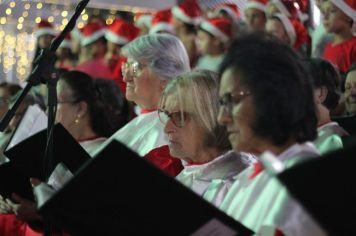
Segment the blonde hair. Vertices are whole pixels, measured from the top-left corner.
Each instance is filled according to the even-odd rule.
[[[217,73],[207,70],[194,70],[178,76],[167,84],[160,101],[160,107],[164,109],[165,106],[167,106],[166,101],[168,96],[176,96],[175,105],[178,105],[180,111],[182,116],[184,111],[189,112],[197,123],[206,132],[205,144],[209,146],[215,146],[226,151],[230,146],[225,128],[219,125],[217,121],[218,111],[219,113],[218,98],[218,77]]]

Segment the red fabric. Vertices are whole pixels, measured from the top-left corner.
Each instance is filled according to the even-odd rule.
[[[176,176],[182,171],[183,167],[180,159],[172,157],[170,154],[168,145],[165,145],[154,149],[144,156],[144,158],[148,159],[150,161],[159,168],[171,176],[174,177]]]
[[[44,233],[43,232],[39,232],[32,229],[26,224],[24,235],[25,236],[44,236]],[[69,234],[62,232],[52,232],[51,236],[70,236]]]
[[[92,60],[84,62],[76,66],[75,70],[81,71],[86,73],[90,75],[93,79],[101,78],[108,79],[112,79],[112,74],[109,68],[105,63],[103,58],[97,58]]]
[[[258,174],[262,172],[264,168],[262,164],[260,162],[256,162],[255,164],[254,162],[254,171],[249,177],[249,179],[251,179],[255,178]]]
[[[15,214],[0,214],[0,235],[9,236],[24,236],[25,234],[26,223],[17,219]]]
[[[352,63],[356,61],[356,37],[352,37],[352,38],[346,41],[336,45],[332,45],[332,43],[328,43],[326,46],[323,57],[332,63],[337,66],[342,73],[346,73],[352,64]]]
[[[112,75],[113,80],[118,84],[120,88],[122,93],[125,94],[126,94],[126,82],[124,82],[122,74],[122,69],[121,71],[122,65],[122,64],[126,62],[127,60],[127,58],[125,57],[119,57],[119,58],[113,70]]]
[[[275,236],[283,236],[285,235],[281,232],[283,231],[281,231],[277,229],[276,228],[274,235]]]
[[[196,165],[202,165],[207,163],[211,161],[202,162],[198,162],[188,161],[187,164],[187,166]]]
[[[146,114],[152,112],[157,111],[157,109],[141,109],[140,112],[140,114]]]

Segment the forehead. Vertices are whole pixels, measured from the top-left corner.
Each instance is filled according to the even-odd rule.
[[[346,83],[355,83],[356,81],[356,70],[349,72],[347,75],[346,79]]]
[[[238,71],[231,69],[233,68],[227,68],[223,73],[221,77],[221,79],[219,87],[219,94],[220,96],[226,94],[226,93],[230,93],[234,91],[242,89],[241,88],[240,76],[238,72]]]
[[[272,18],[270,19],[268,19],[266,23],[266,30],[268,30],[275,29],[273,30],[279,29],[283,29],[283,25],[279,20]]]
[[[60,79],[58,82],[57,87],[57,95],[60,96],[70,96],[72,93],[72,91],[69,85],[64,81]]]
[[[245,10],[244,13],[246,16],[255,16],[264,15],[264,13],[260,10],[253,8],[249,8]]]

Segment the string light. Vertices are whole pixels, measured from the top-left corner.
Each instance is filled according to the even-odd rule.
[[[36,8],[38,9],[42,9],[43,5],[42,3],[37,3]]]
[[[17,5],[16,4],[13,0],[12,3],[11,1],[9,5],[12,9],[13,8]]]
[[[12,11],[11,8],[7,8],[5,12],[7,16],[8,15],[11,15]]]

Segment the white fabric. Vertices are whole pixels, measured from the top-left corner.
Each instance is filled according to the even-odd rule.
[[[326,234],[300,205],[289,194],[284,186],[280,182],[265,171],[261,171],[254,179],[249,179],[254,170],[253,165],[244,170],[241,174],[237,176],[233,184],[220,207],[224,211],[243,224],[258,233],[265,227],[270,227],[278,229],[285,235],[292,236],[309,236],[307,235],[317,236]],[[303,144],[295,144],[277,157],[282,161],[287,169],[299,161],[308,157],[316,156],[319,154],[313,144],[309,143]]]
[[[183,162],[184,168],[176,178],[178,180],[186,186],[216,206],[219,206],[232,184],[235,176],[242,172],[251,162],[245,162],[247,156],[244,154],[237,154],[233,151],[229,151],[209,162],[204,164],[198,165],[187,165],[187,163]],[[244,155],[245,158],[241,157]]]
[[[212,56],[207,55],[200,57],[197,63],[196,68],[203,69],[212,70],[210,71],[218,72],[219,67],[224,58],[224,54],[221,55],[212,57]]]
[[[343,148],[342,138],[340,137],[345,136],[349,134],[336,122],[330,122],[322,126],[318,127],[318,136],[313,142],[314,144],[320,152],[322,154],[324,154],[331,151]]]
[[[95,151],[94,156],[107,146],[112,140],[116,140],[124,144],[132,150],[139,154],[141,156],[143,156],[149,152],[154,149],[168,144],[168,138],[164,132],[164,125],[159,119],[157,110],[149,113],[139,115],[119,130],[113,135],[102,145]]]

